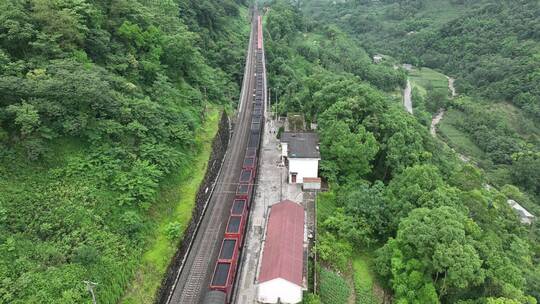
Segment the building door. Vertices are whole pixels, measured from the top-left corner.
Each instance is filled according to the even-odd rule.
[[[291,173],[291,183],[296,183],[297,177],[297,173]]]

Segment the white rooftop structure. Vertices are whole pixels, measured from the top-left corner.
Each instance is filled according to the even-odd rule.
[[[378,54],[376,55],[374,55],[373,58],[373,62],[375,63],[379,63],[383,60],[383,56]]]
[[[319,149],[319,138],[316,132],[284,132],[281,137],[282,159],[285,163],[288,169],[288,182],[293,184],[296,183],[304,183],[304,178],[318,178],[318,167],[320,159],[321,159]]]
[[[535,217],[523,207],[518,203],[514,200],[510,199],[506,202],[516,211],[520,219],[521,223],[526,224],[531,224]]]

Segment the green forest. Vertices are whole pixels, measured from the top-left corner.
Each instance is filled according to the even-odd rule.
[[[302,112],[307,123],[315,123],[320,137],[320,172],[329,189],[317,195],[317,236],[313,253],[317,286],[310,284],[303,301],[310,304],[379,303],[537,304],[540,300],[540,220],[525,226],[507,202],[513,199],[540,217],[540,3],[536,0],[257,0],[264,17],[266,63],[273,111],[279,115]],[[152,303],[189,222],[196,194],[204,175],[221,114],[237,107],[249,34],[249,0],[4,0],[0,2],[0,303],[28,304],[55,303],[92,303],[85,281],[97,282],[94,289],[98,303]],[[402,91],[411,81],[414,116],[403,110]],[[443,112],[435,137],[429,132],[433,117]],[[450,93],[447,77],[455,78],[456,97]],[[381,54],[382,62],[375,65],[373,56]]]
[[[246,0],[173,0],[159,1],[139,0],[97,1],[75,0],[0,0],[0,303],[90,303],[91,298],[83,280],[99,283],[94,290],[99,303],[151,303],[190,216],[195,194],[202,179],[221,112],[238,98],[249,27]]]
[[[307,122],[316,122],[320,137],[321,173],[329,183],[330,191],[317,195],[318,232],[316,245],[318,285],[305,296],[304,303],[382,303],[391,299],[394,303],[459,303],[464,304],[537,303],[540,298],[540,228],[537,221],[530,225],[523,225],[506,201],[513,198],[537,213],[539,205],[538,144],[536,131],[538,98],[538,23],[538,3],[534,1],[417,1],[401,0],[369,1],[266,1],[265,30],[269,84],[278,100],[273,110],[282,115],[289,112],[304,112]],[[453,112],[456,125],[482,153],[481,164],[462,162],[450,147],[430,135],[427,122],[441,107]],[[400,61],[433,68],[457,78],[456,84],[460,97],[452,100],[447,85],[441,86],[430,80],[421,91],[413,92],[413,100],[422,106],[424,113],[411,115],[402,108],[400,91],[411,73],[401,67]],[[515,128],[514,117],[531,124],[529,130]],[[372,56],[379,53],[386,54],[383,64],[373,64]],[[500,102],[508,102],[513,116],[499,108]],[[505,49],[496,44],[503,42],[492,35],[508,37]],[[505,69],[500,64],[513,60],[516,69]],[[405,37],[418,34],[408,42]],[[491,72],[500,73],[497,79]]]
[[[451,102],[448,98],[448,90],[429,78],[425,86],[428,92],[413,92],[413,104],[417,109],[415,114],[426,126],[431,120],[431,115],[442,109],[449,109],[449,118],[442,126],[449,130],[442,130],[443,137],[449,133],[460,133],[454,138],[446,138],[450,145],[457,150],[464,153],[470,150],[470,146],[481,152],[470,155],[486,173],[489,183],[501,187],[507,184],[514,184],[538,202],[540,198],[539,188],[540,180],[540,90],[540,24],[539,20],[540,2],[532,0],[511,1],[423,0],[346,1],[335,4],[322,0],[304,1],[303,7],[312,20],[324,20],[324,24],[333,23],[359,42],[370,55],[381,54],[388,56],[387,65],[409,63],[419,68],[430,67],[456,79],[455,86],[461,98]],[[529,203],[528,208],[537,209]]]

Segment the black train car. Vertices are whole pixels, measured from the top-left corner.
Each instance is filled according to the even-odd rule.
[[[210,290],[206,295],[204,299],[203,304],[225,304],[226,302],[226,295],[224,292],[215,290]]]
[[[249,146],[246,150],[245,156],[248,157],[257,157],[257,149],[255,148],[249,148]]]
[[[252,119],[251,122],[254,123],[262,123],[262,113],[255,113],[255,111],[262,111],[262,107],[256,107],[255,106],[254,111],[252,115]]]
[[[258,132],[252,132],[249,137],[248,146],[248,148],[253,148],[258,149],[260,138],[260,133]]]

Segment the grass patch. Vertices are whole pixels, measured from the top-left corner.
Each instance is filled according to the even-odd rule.
[[[180,231],[184,231],[191,220],[192,210],[195,204],[195,197],[206,172],[207,163],[211,153],[212,143],[219,126],[220,110],[214,107],[209,110],[206,121],[196,137],[196,146],[200,147],[198,151],[190,161],[192,165],[172,175],[165,180],[161,188],[160,195],[153,210],[151,210],[152,217],[156,224],[154,232],[148,235],[149,248],[143,254],[141,265],[135,274],[134,278],[121,303],[137,304],[141,303],[152,303],[157,290],[169,263],[177,249],[177,245],[183,236],[176,239],[167,238],[167,227],[172,223],[180,225]]]
[[[438,126],[439,130],[439,134],[444,138],[448,144],[459,152],[463,154],[468,157],[471,157],[477,159],[485,159],[486,157],[484,153],[470,138],[467,134],[459,130],[455,125],[458,119],[460,119],[461,113],[455,109],[451,109],[446,112],[444,117]]]
[[[357,254],[353,259],[353,268],[354,272],[355,286],[362,288],[369,289],[373,288],[373,278],[371,273],[369,269],[371,262],[371,257],[365,254]]]
[[[445,75],[441,73],[429,68],[424,67],[422,68],[415,68],[409,72],[409,78],[413,87],[418,89],[421,94],[425,96],[428,88],[439,89],[444,89],[448,90],[448,80]]]
[[[540,126],[531,118],[524,114],[522,110],[511,104],[506,102],[502,102],[500,103],[490,104],[486,106],[486,111],[496,114],[497,112],[504,122],[510,129],[514,131],[522,138],[526,141],[532,143],[538,147],[540,147]]]
[[[347,303],[351,292],[350,288],[345,279],[336,273],[325,268],[321,268],[320,275],[320,296],[322,304],[343,304]]]
[[[353,267],[353,271],[354,284],[356,296],[356,304],[363,304],[382,303],[376,296],[373,292],[374,280],[373,275],[371,271],[372,259],[371,255],[364,253],[363,254],[359,254],[354,257],[352,263]]]
[[[496,187],[502,187],[505,185],[513,183],[512,173],[510,165],[505,165],[501,164],[501,165],[492,166],[485,169],[486,178],[487,182],[492,185]],[[531,209],[526,209],[529,210]]]
[[[450,3],[450,1],[430,0],[432,1],[426,1],[423,9],[415,18],[419,19],[423,18],[431,20],[427,28],[430,29],[438,28],[444,24],[454,19],[459,17],[467,11],[465,7]]]
[[[336,204],[336,196],[332,190],[328,192],[322,192],[317,195],[317,221],[319,224],[321,223],[332,214],[337,207]]]

